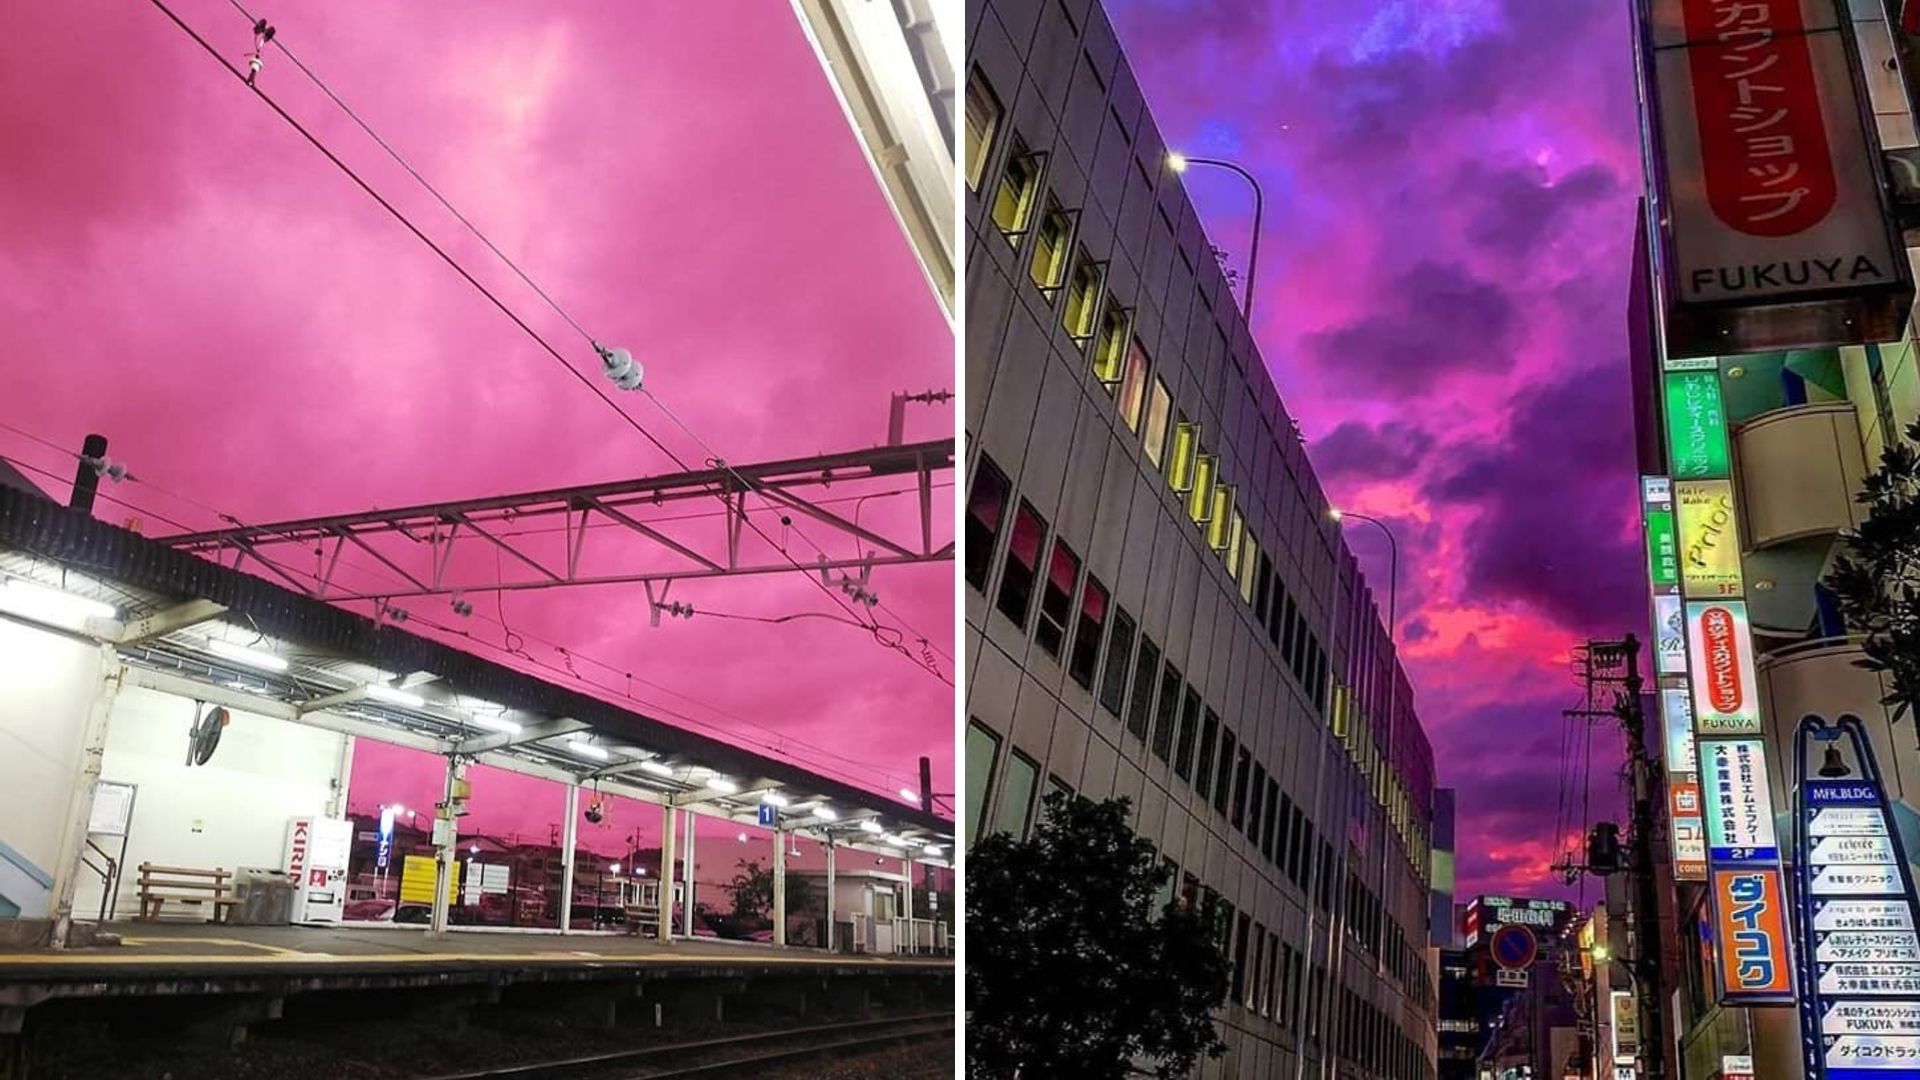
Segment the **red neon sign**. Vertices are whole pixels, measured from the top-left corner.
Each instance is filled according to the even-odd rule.
[[[1707,690],[1710,702],[1719,713],[1732,713],[1738,711],[1744,700],[1745,689],[1742,683],[1738,662],[1737,627],[1730,611],[1714,605],[1701,612],[1701,628],[1705,649],[1704,661],[1708,677]]]

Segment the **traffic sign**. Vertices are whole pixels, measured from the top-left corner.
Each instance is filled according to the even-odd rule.
[[[1509,924],[1499,928],[1492,936],[1489,947],[1489,952],[1496,963],[1503,969],[1516,970],[1529,968],[1537,955],[1537,939],[1528,927],[1516,924]]]

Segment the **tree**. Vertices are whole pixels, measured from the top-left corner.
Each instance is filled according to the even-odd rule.
[[[967,1069],[972,1080],[1067,1077],[1101,1080],[1126,1076],[1134,1059],[1153,1062],[1153,1076],[1185,1076],[1200,1058],[1225,1052],[1210,1015],[1228,994],[1228,962],[1217,943],[1212,915],[1169,904],[1155,912],[1156,897],[1173,871],[1128,826],[1128,799],[1099,802],[1055,791],[1047,796],[1041,820],[1028,841],[1000,833],[977,842],[967,855]]]
[[[1877,470],[1867,478],[1857,501],[1870,509],[1857,531],[1847,535],[1845,547],[1825,581],[1834,594],[1848,629],[1864,636],[1864,657],[1857,666],[1888,676],[1893,690],[1881,701],[1896,722],[1920,704],[1920,451],[1920,420],[1906,430],[1906,439],[1889,441]]]
[[[763,869],[757,860],[740,859],[736,864],[739,870],[729,884],[732,891],[733,917],[737,920],[770,920],[773,904],[773,872],[770,866]],[[812,902],[811,892],[805,879],[790,873],[785,878],[786,909],[789,914],[799,914],[809,909]]]

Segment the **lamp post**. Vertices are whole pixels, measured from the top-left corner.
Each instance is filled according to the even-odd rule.
[[[1350,519],[1365,522],[1376,526],[1387,538],[1390,555],[1389,606],[1388,625],[1390,641],[1394,638],[1397,626],[1397,541],[1392,529],[1379,519],[1355,512],[1332,509],[1328,515],[1337,523]]]
[[[1255,294],[1254,290],[1262,225],[1264,199],[1262,190],[1256,177],[1243,167],[1225,160],[1187,156],[1178,152],[1170,151],[1167,156],[1167,164],[1176,173],[1184,173],[1190,166],[1206,166],[1226,169],[1245,179],[1252,188],[1254,196],[1254,213],[1253,232],[1248,260],[1244,310],[1246,319],[1251,323]]]

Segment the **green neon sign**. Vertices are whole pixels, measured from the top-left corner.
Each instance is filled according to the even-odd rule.
[[[1651,583],[1656,589],[1678,585],[1679,579],[1679,560],[1673,512],[1665,509],[1657,510],[1649,508],[1645,512],[1645,518]]]
[[[1676,480],[1723,478],[1731,475],[1724,409],[1720,393],[1717,370],[1668,373],[1665,377],[1666,423],[1671,464],[1670,475]]]

